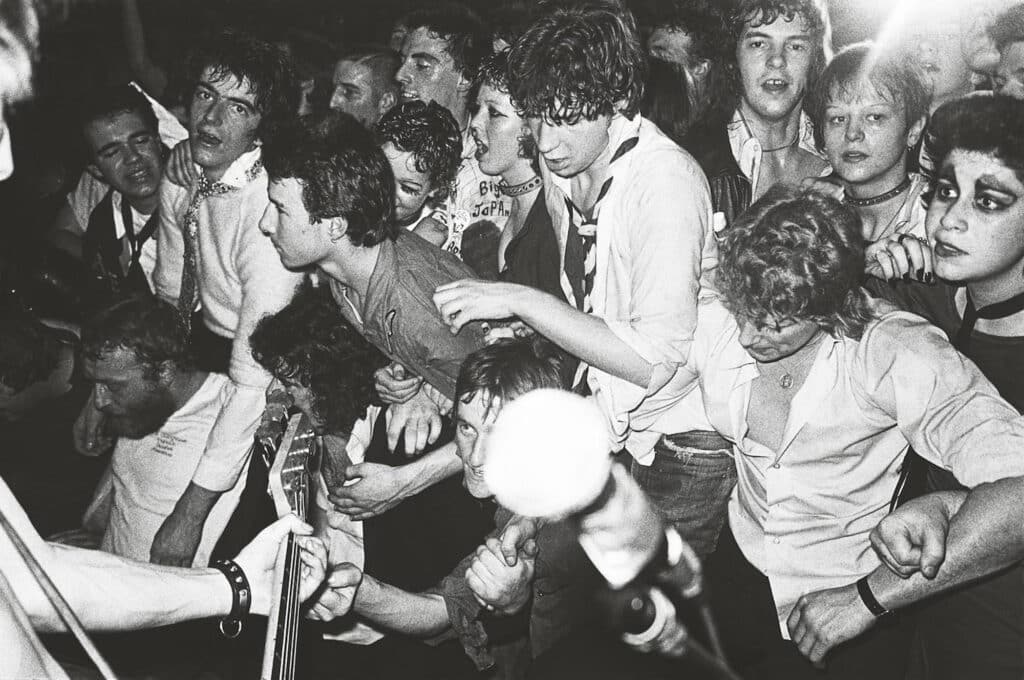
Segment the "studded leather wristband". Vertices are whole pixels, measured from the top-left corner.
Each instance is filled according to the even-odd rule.
[[[877,619],[892,613],[878,602],[870,588],[868,581],[868,576],[864,576],[856,582],[857,591],[862,601],[866,607]]]
[[[223,559],[212,562],[210,566],[220,571],[227,578],[232,590],[232,606],[230,612],[220,620],[219,627],[223,636],[229,638],[236,638],[241,632],[243,618],[248,615],[251,606],[252,596],[250,585],[243,571],[233,560]]]

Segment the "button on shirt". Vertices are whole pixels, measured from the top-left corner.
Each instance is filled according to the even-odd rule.
[[[302,276],[284,268],[271,242],[259,230],[259,222],[268,204],[266,171],[261,170],[250,182],[247,175],[260,156],[260,149],[241,155],[219,181],[238,188],[221,195],[210,196],[199,204],[196,254],[199,293],[205,325],[220,337],[233,338],[229,370],[233,391],[211,433],[207,455],[201,460],[193,481],[209,490],[222,491],[232,488],[243,466],[265,402],[264,393],[272,378],[252,357],[248,339],[260,319],[283,308],[292,298]],[[175,305],[180,292],[184,258],[184,218],[193,190],[175,185],[165,178],[161,186],[157,263],[153,278],[157,295]]]
[[[928,460],[950,471],[967,486],[1024,474],[1024,419],[1007,404],[973,364],[955,351],[941,332],[917,316],[903,312],[887,312],[869,324],[861,339],[843,338],[822,342],[803,386],[794,395],[780,448],[775,452],[749,438],[747,414],[752,382],[759,374],[756,363],[738,342],[739,333],[733,317],[717,302],[703,303],[687,373],[696,373],[712,427],[733,443],[739,479],[729,503],[730,526],[746,558],[769,578],[782,634],[788,640],[786,620],[797,599],[803,594],[852,583],[880,565],[867,536],[886,514],[908,445]]]
[[[655,367],[650,384],[640,387],[590,366],[586,376],[589,388],[609,420],[610,448],[617,451],[625,446],[640,464],[651,464],[654,445],[661,435],[702,428],[700,414],[682,404],[689,385],[676,378],[676,368],[686,361],[695,324],[698,293],[710,285],[709,273],[717,264],[717,247],[713,237],[711,199],[706,178],[694,159],[639,114],[632,121],[620,115],[613,119],[609,132],[609,145],[614,150],[631,137],[639,137],[637,145],[610,166],[614,178],[602,202],[596,230],[596,270],[590,298],[595,316],[600,317],[619,338]],[[562,288],[571,305],[576,306],[569,280],[564,273],[565,245],[572,224],[565,199],[571,196],[571,180],[554,175],[542,164],[547,203],[559,244],[562,267]]]

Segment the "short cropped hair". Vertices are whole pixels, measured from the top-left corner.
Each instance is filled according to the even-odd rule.
[[[477,14],[466,6],[453,2],[442,2],[433,6],[415,10],[405,15],[397,22],[407,27],[410,33],[422,27],[447,43],[447,53],[451,56],[456,70],[464,77],[470,80],[474,78],[480,63],[485,56],[491,52],[491,40],[486,26]]]
[[[60,344],[52,332],[36,320],[28,317],[0,319],[0,384],[18,393],[36,382],[46,379],[56,367],[60,357]]]
[[[445,199],[454,188],[455,180],[462,158],[462,136],[457,123],[449,110],[433,101],[427,103],[417,100],[397,104],[384,114],[374,129],[379,145],[391,141],[399,151],[412,153],[416,169],[428,175],[440,201]]]
[[[249,338],[254,359],[276,378],[300,384],[310,390],[312,411],[323,423],[328,432],[349,435],[355,422],[365,416],[368,407],[380,403],[374,383],[374,372],[388,363],[387,358],[340,315],[328,287],[315,288],[307,281],[301,285],[292,301],[281,310],[260,320]]]
[[[770,326],[788,321],[811,321],[835,337],[844,336],[859,339],[871,315],[866,295],[860,286],[865,264],[861,219],[853,209],[824,194],[785,185],[776,185],[746,211],[727,232],[721,245],[717,282],[725,305],[737,318],[746,319],[760,326]]]
[[[128,84],[123,84],[100,89],[89,93],[79,106],[78,120],[82,128],[94,121],[121,113],[133,113],[139,115],[145,125],[155,133],[159,133],[159,123],[150,101],[139,91],[134,87]]]
[[[301,96],[301,80],[291,59],[281,47],[242,32],[225,31],[198,46],[186,57],[186,73],[193,86],[197,84],[204,70],[210,67],[214,79],[218,81],[229,78],[234,78],[241,82],[248,79],[252,90],[256,110],[261,116],[258,131],[259,137],[264,138],[272,126],[296,115]]]
[[[510,94],[508,67],[508,57],[511,49],[506,49],[488,56],[481,64],[480,69],[471,89],[471,101],[475,101],[482,86],[486,85],[506,94]],[[533,160],[535,172],[539,174],[538,155],[536,141],[528,127],[524,125],[523,130],[518,140],[519,144],[518,152],[521,157]]]
[[[1020,122],[1024,119],[1024,102],[1008,95],[978,92],[943,104],[934,113],[929,124],[928,143],[936,161],[936,168],[941,167],[948,155],[956,149],[990,155],[1014,171],[1019,181],[1024,182],[1024,131]]]
[[[827,9],[823,0],[739,0],[738,5],[732,14],[730,25],[732,36],[732,46],[731,59],[735,64],[735,48],[748,25],[754,28],[771,24],[779,20],[786,21],[803,21],[813,41],[814,51],[808,77],[807,92],[813,91],[820,75],[832,56],[831,31]],[[737,103],[742,94],[738,68],[734,69],[732,86]]]
[[[487,402],[497,398],[503,406],[526,393],[540,388],[568,389],[564,375],[564,355],[549,341],[537,335],[524,338],[503,339],[482,348],[468,355],[461,366],[456,383],[456,402],[467,403],[480,393]]]
[[[579,2],[566,6],[556,6],[533,23],[514,45],[509,56],[510,93],[516,106],[524,117],[545,119],[555,124],[574,124],[581,119],[594,120],[600,116],[612,116],[619,110],[630,119],[639,111],[646,73],[646,62],[632,14],[607,3]]]
[[[347,221],[347,237],[357,246],[368,247],[396,237],[397,228],[394,222],[394,205],[395,191],[393,174],[385,156],[374,140],[372,134],[350,115],[335,110],[294,119],[278,127],[263,146],[263,162],[271,180],[294,178],[301,182],[303,205],[314,222],[340,217]]]
[[[1000,53],[1011,44],[1018,42],[1024,42],[1024,3],[1019,3],[1009,7],[993,19],[986,31]]]
[[[915,62],[890,53],[882,54],[872,42],[868,41],[850,45],[839,51],[822,73],[808,99],[808,110],[814,124],[815,141],[819,149],[824,149],[823,129],[825,122],[825,113],[830,101],[838,97],[853,95],[860,84],[866,82],[885,100],[903,108],[905,116],[905,125],[907,129],[920,119],[927,116],[931,99],[930,87],[926,84],[923,74]]]
[[[97,361],[105,354],[121,349],[131,351],[150,377],[155,377],[163,365],[169,362],[179,370],[191,370],[194,366],[194,359],[189,342],[188,334],[178,311],[174,306],[151,295],[138,295],[119,300],[98,311],[82,328],[82,353],[84,357]]]
[[[339,53],[335,63],[347,61],[366,66],[373,77],[374,87],[381,91],[398,91],[398,84],[395,78],[401,64],[401,58],[399,54],[385,45],[371,44],[357,44],[344,49]]]

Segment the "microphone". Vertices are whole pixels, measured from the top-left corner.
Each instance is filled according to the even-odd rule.
[[[589,558],[611,587],[619,590],[643,574],[685,597],[694,597],[701,592],[701,572],[699,559],[673,529],[666,530],[662,519],[624,466],[612,464],[606,420],[592,401],[564,390],[542,389],[527,393],[502,408],[487,439],[485,481],[501,505],[524,516],[560,519],[571,516],[579,522],[579,541]]]
[[[563,390],[541,389],[530,392],[503,406],[485,442],[484,480],[500,504],[519,515],[552,519],[573,518],[579,529],[578,539],[585,552],[613,590],[606,602],[623,632],[623,641],[642,651],[655,651],[670,658],[690,653],[722,677],[738,680],[727,664],[707,602],[703,599],[701,563],[693,551],[672,527],[668,527],[625,467],[613,463],[606,421],[593,401]],[[675,612],[684,599],[694,599],[716,655],[689,637]]]

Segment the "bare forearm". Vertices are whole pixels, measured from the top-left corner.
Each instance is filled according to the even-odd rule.
[[[44,566],[86,629],[101,631],[144,629],[199,618],[225,615],[230,611],[232,595],[230,587],[222,574],[213,569],[185,569],[131,561],[101,551],[85,550],[51,544],[52,559]],[[34,626],[43,631],[64,631],[64,626],[57,613],[33,581],[29,587],[19,589],[19,598],[23,600]]]
[[[457,455],[454,443],[450,443],[405,465],[400,468],[404,477],[404,490],[403,497],[410,497],[415,495],[435,484],[460,472],[462,468],[461,462]]]
[[[917,573],[903,580],[884,567],[880,567],[869,577],[869,584],[878,601],[890,609],[895,609],[977,579],[1024,559],[1024,480],[1023,476],[977,486],[971,490],[956,510],[957,496],[947,495],[951,508],[955,513],[951,519],[944,561],[932,580]]]
[[[218,499],[223,492],[207,489],[191,481],[176,505],[174,513],[188,518],[201,527]]]
[[[420,637],[430,637],[444,632],[450,625],[447,608],[441,595],[411,593],[381,582],[368,575],[364,575],[355,599],[353,607],[354,611],[373,623],[403,634]]]
[[[601,318],[583,313],[549,294],[523,286],[516,296],[514,307],[515,314],[536,331],[586,363],[600,370],[641,387],[646,387],[650,382],[653,371],[652,365],[618,337]]]

